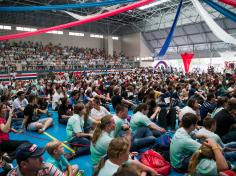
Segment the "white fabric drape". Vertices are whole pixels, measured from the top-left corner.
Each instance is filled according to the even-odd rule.
[[[194,6],[197,10],[199,14],[204,20],[205,22],[211,30],[215,35],[217,38],[226,43],[228,43],[236,45],[236,39],[229,34],[218,25],[212,18],[208,13],[202,6],[198,0],[191,0]]]
[[[102,13],[105,11],[108,11],[113,10],[119,7],[121,5],[113,5],[115,6],[106,7],[102,7],[101,10],[96,13],[89,15],[86,16],[80,15],[77,14],[72,12],[66,11],[63,10],[62,12],[66,13],[72,17],[78,20],[83,20],[81,19],[92,17]]]

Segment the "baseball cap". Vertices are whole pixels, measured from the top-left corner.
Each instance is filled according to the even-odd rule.
[[[41,148],[36,145],[37,144],[29,143],[24,143],[20,145],[16,150],[16,159],[17,163],[21,163],[19,162],[29,159],[27,158],[36,157],[42,156],[45,151],[45,148]]]

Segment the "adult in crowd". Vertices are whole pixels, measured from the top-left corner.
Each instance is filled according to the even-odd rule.
[[[197,134],[204,135],[208,138],[210,138],[212,139],[223,149],[225,158],[230,161],[232,162],[236,161],[236,142],[232,142],[225,144],[222,141],[220,137],[216,134],[215,133],[216,127],[216,123],[215,119],[214,119],[210,117],[206,117],[203,122],[203,128],[200,129],[197,133]]]
[[[35,144],[30,143],[26,143],[19,146],[16,151],[16,155],[17,167],[10,171],[7,176],[19,176],[26,175],[39,176],[43,176],[47,175],[49,176],[53,176],[57,175],[58,176],[64,176],[64,173],[51,164],[49,163],[45,163],[43,160],[42,156],[45,150],[46,149],[42,148],[39,147]]]
[[[236,141],[236,103],[236,98],[231,98],[228,102],[226,108],[217,113],[214,118],[216,119],[217,126],[216,129],[216,134],[217,134],[221,137],[223,142],[226,143],[228,143],[232,141]]]
[[[207,93],[207,98],[203,103],[200,108],[200,115],[201,119],[200,124],[202,125],[204,118],[209,114],[207,113],[211,114],[214,110],[216,107],[216,99],[214,93],[209,93],[208,95]]]
[[[72,105],[71,105],[69,100],[68,97],[65,97],[61,99],[61,103],[62,102],[60,106],[59,104],[58,113],[58,119],[59,123],[66,125],[68,121],[68,119],[72,116],[73,112],[73,110]]]
[[[91,157],[92,165],[95,166],[98,164],[100,159],[105,156],[109,145],[112,139],[113,139],[112,132],[115,128],[115,122],[112,116],[110,115],[106,115],[101,119],[101,123],[97,125],[97,126],[93,134],[91,147],[90,145]]]
[[[101,106],[100,99],[98,98],[94,98],[93,103],[93,108],[91,110],[91,115],[90,113],[91,118],[96,119],[94,120],[100,121],[102,117],[107,116],[105,115],[110,115],[110,113],[105,107]]]
[[[19,118],[23,119],[24,117],[24,110],[27,105],[28,105],[28,101],[25,97],[25,93],[23,91],[19,91],[18,93],[17,91],[17,97],[13,102],[12,106],[15,113],[17,117],[18,118]]]
[[[188,169],[188,173],[192,175],[196,175],[207,176],[209,175],[214,176],[218,176],[219,174],[219,172],[224,171],[229,169],[228,164],[221,150],[221,149],[216,142],[212,139],[207,139],[201,146],[193,155],[190,161]]]
[[[57,110],[58,109],[60,104],[61,104],[60,100],[63,98],[64,98],[65,95],[64,94],[61,86],[58,85],[58,87],[57,85],[54,91],[54,94],[52,96],[52,108],[53,110]]]
[[[187,107],[186,105],[183,109],[180,110],[179,117],[179,121],[181,125],[182,118],[185,114],[190,113],[197,115],[199,110],[199,105],[197,101],[197,100],[193,97],[189,99],[187,103]],[[198,120],[200,120],[199,117]]]
[[[216,114],[226,107],[228,99],[227,97],[218,97],[217,100],[216,107],[213,112],[212,111],[211,117],[214,118]]]
[[[12,117],[13,114],[12,109],[5,104],[1,103],[3,104],[0,104],[0,152],[4,155],[10,156],[10,159],[14,159],[15,155],[16,148],[27,141],[19,140],[12,140],[9,138],[9,134],[11,131],[15,133],[19,133],[15,129],[11,127]],[[8,117],[4,116],[8,113]]]
[[[134,104],[130,101],[125,99],[120,95],[121,93],[120,87],[119,86],[115,86],[113,90],[113,95],[111,101],[114,111],[116,109],[116,105],[123,103],[128,105],[130,106],[134,106]]]
[[[195,129],[197,127],[198,117],[194,114],[188,113],[183,116],[182,121],[182,127],[177,130],[173,137],[171,141],[170,148],[170,158],[171,164],[174,169],[178,171],[185,172],[187,172],[188,168],[189,161],[193,153],[197,151],[200,148],[201,144],[194,139],[197,138],[205,138],[205,136],[203,135],[197,135],[195,134],[191,136],[191,134]]]
[[[153,135],[152,131],[147,127],[143,126],[144,127],[139,127],[134,133],[130,128],[130,127],[129,123],[127,119],[128,113],[128,107],[123,104],[121,104],[116,106],[116,115],[114,116],[113,117],[115,121],[115,126],[116,124],[113,136],[116,137],[124,136],[126,135],[128,130],[131,130],[131,151],[138,151],[141,149],[146,148],[151,146],[155,143],[155,139],[156,139]]]
[[[155,137],[159,137],[161,134],[166,132],[166,130],[165,129],[160,127],[150,120],[147,116],[148,111],[148,107],[147,104],[144,103],[139,105],[138,106],[134,112],[134,114],[130,121],[130,126],[133,132],[135,133],[136,130],[140,127],[148,127],[152,132]]]
[[[76,151],[76,155],[78,156],[90,154],[90,139],[92,136],[92,134],[90,133],[85,133],[84,130],[84,122],[85,106],[81,103],[79,103],[74,106],[74,115],[70,117],[67,123],[66,131],[67,135],[67,141],[73,146],[78,147],[80,148]]]
[[[38,133],[42,133],[53,124],[53,119],[49,117],[47,118],[42,118],[40,119],[37,113],[37,98],[33,95],[29,95],[28,99],[29,103],[25,108],[24,111],[24,119],[21,128],[20,133],[24,132],[24,127],[26,130],[33,131],[37,131]]]

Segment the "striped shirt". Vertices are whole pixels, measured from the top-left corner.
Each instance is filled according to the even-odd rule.
[[[42,169],[38,171],[37,175],[34,176],[65,176],[64,173],[63,173],[58,169],[56,167],[49,163],[43,163],[43,165]],[[20,171],[19,167],[17,167],[15,168],[9,172],[7,176],[23,176],[23,175]]]

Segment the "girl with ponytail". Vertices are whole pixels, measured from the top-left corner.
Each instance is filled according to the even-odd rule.
[[[207,175],[212,176],[216,176],[220,175],[217,173],[228,169],[228,165],[225,158],[224,157],[220,148],[216,142],[212,139],[207,139],[207,141],[203,143],[199,150],[198,150],[193,154],[189,164],[188,171],[188,173],[192,176],[196,176],[200,175],[202,176]]]
[[[114,172],[115,174],[120,166],[121,168],[124,163],[128,164],[131,168],[133,165],[134,171],[140,171],[140,174],[142,171],[146,172],[151,173],[152,176],[157,175],[157,174],[153,169],[146,166],[137,160],[128,160],[129,156],[130,146],[130,141],[128,138],[124,137],[120,137],[118,138],[114,138],[110,143],[107,152],[107,156],[108,158],[105,162],[105,159],[103,157],[100,161],[97,168],[96,169],[93,176],[113,176]]]
[[[111,133],[115,128],[115,122],[112,116],[110,115],[106,115],[101,119],[101,123],[97,125],[92,137],[92,144],[90,147],[91,154],[91,158],[93,166],[96,166],[101,158],[106,154],[109,144],[113,138],[111,134]]]

